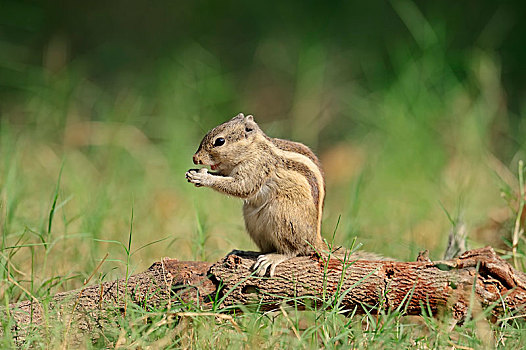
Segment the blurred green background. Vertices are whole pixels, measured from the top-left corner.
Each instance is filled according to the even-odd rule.
[[[1,256],[3,281],[15,280],[36,296],[80,286],[108,251],[109,257],[96,278],[122,277],[127,260],[135,273],[164,256],[214,261],[233,249],[257,249],[244,231],[240,200],[187,184],[183,173],[193,166],[191,157],[207,130],[241,112],[253,115],[268,135],[301,141],[315,150],[323,162],[328,184],[322,235],[338,244],[350,245],[355,237],[366,249],[401,259],[414,259],[419,250],[430,249],[432,258],[440,258],[453,220],[461,216],[466,223],[472,246],[499,245],[511,234],[506,222],[512,217],[518,160],[525,158],[526,5],[525,1],[293,1],[281,2],[187,1],[0,1],[0,217],[2,228]],[[12,299],[21,295],[17,285],[7,282],[0,287],[2,295]],[[125,253],[131,236],[131,255]],[[510,195],[501,199],[501,189]]]

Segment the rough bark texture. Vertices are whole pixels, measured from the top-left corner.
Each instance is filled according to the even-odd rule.
[[[108,315],[114,315],[116,310],[124,315],[131,302],[146,309],[181,300],[197,300],[198,296],[202,301],[208,293],[215,292],[216,286],[206,277],[211,264],[206,262],[180,261],[176,259],[164,259],[160,262],[156,262],[145,272],[130,276],[127,281],[123,279],[86,287],[82,289],[55,294],[49,302],[26,301],[10,305],[9,310],[0,310],[0,317],[5,321],[9,320],[14,324],[11,328],[18,344],[22,343],[27,337],[33,326],[41,326],[41,331],[46,332],[58,323],[63,323],[67,330],[66,336],[75,338],[81,335],[103,325]]]
[[[335,297],[346,310],[360,312],[364,306],[374,306],[386,309],[399,307],[411,316],[421,314],[423,305],[434,314],[446,307],[452,310],[455,318],[460,319],[467,314],[472,289],[477,300],[484,305],[497,304],[493,312],[498,315],[504,305],[512,312],[522,311],[526,305],[526,275],[513,269],[507,262],[499,258],[491,247],[466,252],[454,260],[432,262],[422,257],[416,262],[372,261],[346,259],[343,254],[322,258],[318,256],[296,257],[278,265],[275,278],[257,278],[252,276],[250,269],[259,253],[235,251],[216,263],[178,261],[174,259],[165,259],[152,265],[147,271],[130,277],[127,282],[123,279],[55,295],[50,301],[44,304],[34,301],[27,301],[11,305],[9,309],[1,311],[3,320],[10,319],[14,325],[11,329],[22,342],[34,325],[42,325],[44,331],[57,321],[75,329],[75,335],[103,325],[106,313],[118,311],[124,314],[131,303],[147,308],[183,301],[188,302],[200,300],[200,305],[206,308],[218,295],[223,307],[235,307],[239,305],[254,305],[260,309],[271,310],[286,302],[293,303],[300,308],[307,304],[321,303]],[[43,308],[53,310],[54,320],[43,317]]]
[[[299,297],[319,302],[326,300],[338,293],[341,304],[345,309],[361,311],[362,305],[373,306],[380,306],[386,309],[402,307],[408,315],[421,315],[423,305],[435,315],[444,306],[453,310],[454,317],[461,319],[468,311],[472,288],[475,281],[475,296],[484,306],[498,302],[494,312],[502,311],[503,302],[512,312],[526,307],[526,275],[513,269],[508,263],[497,256],[491,247],[466,252],[456,259],[444,261],[397,262],[393,261],[371,261],[347,259],[340,255],[327,260],[316,256],[294,258],[279,265],[276,270],[276,276],[272,279],[249,278],[250,267],[257,255],[253,253],[238,253],[228,255],[221,261],[213,265],[210,271],[217,279],[223,281],[224,306],[230,306],[257,302],[265,310],[272,309],[284,301]]]

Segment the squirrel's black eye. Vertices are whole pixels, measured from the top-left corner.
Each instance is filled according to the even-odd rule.
[[[245,130],[245,132],[249,132],[253,131],[253,129],[248,127],[246,127]]]
[[[225,139],[221,137],[217,138],[214,142],[214,147],[221,146],[225,143]]]

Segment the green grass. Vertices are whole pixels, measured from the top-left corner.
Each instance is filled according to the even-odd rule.
[[[83,78],[82,67],[73,65],[54,75],[42,71],[22,97],[3,111],[0,127],[0,219],[2,239],[0,249],[0,296],[4,305],[33,298],[43,300],[56,293],[81,287],[102,260],[106,259],[90,283],[106,281],[144,270],[153,262],[167,256],[185,260],[217,260],[233,249],[250,250],[256,249],[244,231],[239,200],[187,184],[183,172],[192,167],[191,158],[206,130],[240,112],[253,113],[269,135],[300,140],[316,149],[326,168],[327,192],[323,229],[324,237],[339,245],[363,244],[363,249],[405,260],[414,260],[420,250],[429,249],[433,259],[441,258],[451,223],[444,211],[467,222],[471,247],[494,245],[511,258],[514,242],[518,267],[524,268],[524,242],[518,204],[517,160],[524,156],[524,142],[500,160],[493,153],[500,143],[493,133],[506,117],[498,60],[489,53],[474,49],[466,54],[458,75],[444,58],[445,44],[428,28],[424,33],[414,32],[422,46],[417,53],[401,49],[394,50],[390,59],[396,78],[379,91],[369,91],[366,83],[340,80],[341,58],[320,42],[299,51],[294,99],[274,94],[272,103],[290,105],[290,114],[270,119],[257,101],[265,101],[264,91],[251,90],[223,70],[218,60],[198,45],[189,45],[183,54],[158,62],[153,94],[125,85],[109,91]],[[490,325],[479,315],[449,331],[449,315],[436,319],[427,316],[404,318],[399,309],[346,318],[340,308],[320,308],[302,312],[289,307],[268,314],[251,311],[238,315],[209,316],[193,305],[173,305],[171,310],[146,311],[129,303],[125,317],[117,316],[84,343],[89,348],[116,346],[166,348],[258,347],[271,348],[450,348],[523,347],[526,343],[523,321],[511,317]],[[34,332],[26,345],[49,347],[63,344],[65,327],[58,325],[45,337]],[[500,220],[490,239],[483,232],[490,219]],[[267,44],[258,51],[262,62],[272,55],[273,45]],[[12,336],[7,331],[0,342],[3,347],[12,347]],[[285,81],[275,81],[277,92],[286,87]],[[403,20],[404,2],[395,2]],[[410,21],[424,21],[413,13]],[[254,67],[254,74],[261,74],[261,68]],[[412,22],[407,27],[419,28]]]

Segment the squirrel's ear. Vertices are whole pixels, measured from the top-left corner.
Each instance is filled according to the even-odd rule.
[[[248,115],[245,119],[245,136],[248,137],[248,135],[252,134],[257,128],[258,127],[255,121],[254,120],[252,115]]]
[[[242,113],[240,113],[231,119],[232,121],[237,120],[243,120],[244,118],[244,114]]]

